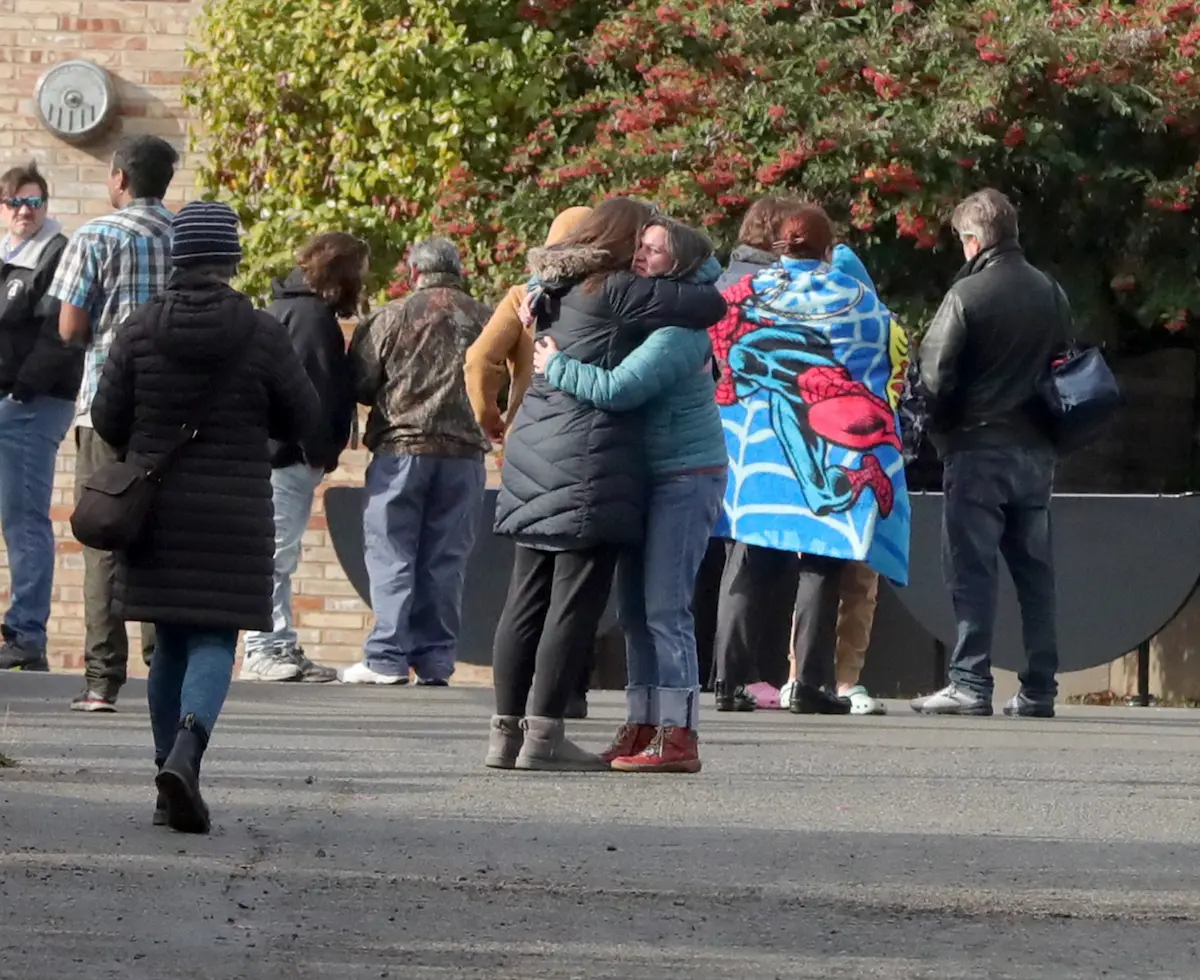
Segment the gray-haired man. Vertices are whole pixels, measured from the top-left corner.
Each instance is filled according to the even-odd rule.
[[[913,709],[926,714],[992,715],[993,684],[990,661],[997,592],[998,556],[1003,555],[1012,575],[1020,603],[1028,664],[1020,675],[1021,691],[1003,708],[1006,715],[1053,717],[1058,662],[1055,587],[1050,528],[1050,507],[1056,459],[1046,409],[1037,394],[1037,383],[1065,344],[1069,317],[1068,301],[1056,283],[1027,262],[1018,241],[1017,211],[1001,192],[987,188],[965,199],[955,211],[952,222],[967,260],[927,332],[920,351],[921,376],[929,394],[930,435],[944,461],[944,547],[947,580],[959,627],[949,670],[949,685],[938,693],[912,701]]]
[[[364,645],[364,660],[342,672],[343,683],[401,684],[407,682],[411,666],[421,684],[444,685],[453,672],[466,564],[473,546],[485,482],[483,455],[491,446],[476,421],[466,391],[463,369],[465,350],[478,336],[492,311],[466,294],[457,250],[449,240],[434,238],[414,246],[408,260],[415,291],[404,299],[391,302],[360,324],[351,340],[350,355],[358,400],[371,408],[363,441],[374,455],[366,474],[368,501],[364,517],[365,544],[375,625]]]

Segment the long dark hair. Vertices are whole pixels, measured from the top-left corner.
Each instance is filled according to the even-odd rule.
[[[603,202],[555,247],[586,246],[602,250],[608,255],[600,268],[593,271],[584,284],[584,291],[595,292],[606,277],[613,272],[629,270],[639,243],[641,231],[657,214],[650,205],[628,198],[617,197]]]
[[[371,253],[367,243],[347,233],[334,231],[318,234],[302,247],[296,257],[297,264],[312,290],[323,299],[337,315],[349,317],[358,311],[363,285],[363,266]]]

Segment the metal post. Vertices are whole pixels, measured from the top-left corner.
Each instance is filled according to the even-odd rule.
[[[1150,651],[1150,641],[1146,640],[1139,645],[1137,652],[1137,696],[1135,702],[1136,706],[1148,707],[1151,702],[1149,685]]]

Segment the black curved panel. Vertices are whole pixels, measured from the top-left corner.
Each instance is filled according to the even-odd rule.
[[[488,488],[479,515],[475,546],[468,564],[464,589],[462,626],[457,656],[460,661],[477,665],[491,665],[494,632],[506,599],[513,557],[513,545],[510,539],[492,534],[497,491]],[[369,579],[365,563],[363,524],[366,494],[363,487],[330,487],[324,494],[324,506],[333,547],[344,572],[361,599],[370,607]],[[601,626],[601,632],[611,629],[616,621],[611,598]]]
[[[1200,496],[1055,495],[1052,507],[1058,602],[1060,669],[1068,672],[1107,663],[1131,651],[1156,634],[1173,619],[1200,581]],[[942,494],[912,494],[912,531],[909,586],[896,592],[918,622],[952,649],[956,631],[950,598],[943,581],[941,566]],[[997,667],[1016,671],[1024,667],[1019,611],[1012,582],[1006,568],[1002,573],[992,660]]]

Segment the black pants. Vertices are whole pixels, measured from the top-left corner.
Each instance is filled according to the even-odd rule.
[[[547,552],[517,545],[506,604],[497,627],[494,646],[493,667],[497,715],[562,718],[567,701],[578,688],[593,658],[599,624],[608,600],[619,551],[614,546],[567,552]]]
[[[718,611],[720,607],[721,585],[727,552],[733,543],[725,539],[711,538],[699,570],[692,604],[699,665],[699,676],[703,690],[710,691],[715,677],[715,660],[714,656]]]
[[[833,686],[837,620],[842,562],[836,559],[794,553],[736,542],[732,545],[723,574],[715,643],[716,679],[728,688],[764,680],[780,687],[788,674],[788,637],[797,660],[802,683],[818,687]]]
[[[1056,595],[1050,512],[1056,458],[1051,452],[1013,448],[957,452],[946,459],[944,477],[943,554],[946,580],[952,596],[958,627],[956,644],[948,670],[953,684],[981,697],[990,698],[994,689],[990,658],[997,599],[999,555],[1004,557],[1015,585],[1020,606],[1027,665],[1019,677],[1023,691],[1037,699],[1053,699],[1057,691]]]

